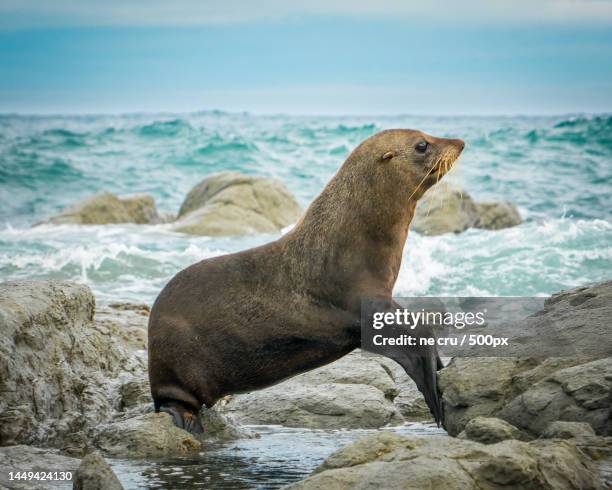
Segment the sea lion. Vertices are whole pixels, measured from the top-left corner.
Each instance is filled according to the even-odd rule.
[[[379,132],[364,141],[355,149],[291,231],[273,242],[244,251],[201,261],[179,272],[163,289],[152,308],[149,321],[149,378],[155,410],[171,413],[176,425],[192,432],[203,431],[197,415],[202,405],[211,407],[224,395],[257,390],[338,359],[360,346],[361,298],[379,298],[391,308],[397,307],[391,298],[399,270],[409,226],[419,198],[447,172],[463,150],[464,142],[459,139],[436,138],[416,130],[397,129]],[[414,348],[395,358],[417,384],[438,424],[443,420],[442,408],[436,384],[436,372],[441,366],[435,347]]]

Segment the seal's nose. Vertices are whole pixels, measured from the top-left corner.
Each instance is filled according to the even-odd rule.
[[[461,139],[455,139],[454,142],[458,148],[460,152],[464,149],[465,145],[465,142]]]

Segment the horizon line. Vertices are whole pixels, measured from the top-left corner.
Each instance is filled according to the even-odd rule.
[[[54,111],[44,112],[25,112],[18,111],[0,112],[0,117],[8,117],[12,116],[23,117],[58,117],[62,116],[75,117],[110,116],[139,116],[172,115],[194,115],[203,114],[265,116],[279,117],[283,116],[300,117],[467,117],[475,117],[479,118],[490,117],[550,117],[599,116],[612,115],[612,110],[605,110],[596,112],[588,111],[555,112],[539,113],[513,113],[509,112],[489,113],[421,113],[399,112],[377,113],[343,113],[339,112],[335,113],[315,112],[310,113],[273,111],[267,112],[244,110],[207,109],[189,111],[150,110],[140,111],[76,111],[58,112]]]

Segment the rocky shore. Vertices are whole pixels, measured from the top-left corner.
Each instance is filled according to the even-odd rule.
[[[224,398],[213,410],[203,410],[205,437],[198,439],[173,425],[169,415],[152,413],[146,370],[146,327],[149,308],[145,305],[116,304],[97,307],[90,289],[82,285],[49,280],[0,283],[0,486],[19,488],[5,480],[8,471],[62,467],[76,471],[83,458],[82,482],[90,480],[92,471],[110,479],[101,462],[104,456],[143,459],[183,456],[206,450],[210,440],[255,437],[243,424],[274,424],[315,429],[376,428],[430,418],[419,392],[397,364],[383,357],[357,351],[336,362],[261,391]],[[562,358],[539,360],[532,358],[455,358],[439,374],[446,415],[445,427],[451,437],[417,438],[381,432],[332,454],[311,477],[293,486],[307,488],[350,488],[358,481],[381,485],[385,477],[385,488],[421,488],[430,484],[447,488],[493,488],[519,485],[523,488],[603,488],[610,483],[611,433],[612,356],[603,358]],[[607,340],[612,307],[612,281],[554,295],[536,316],[541,323],[544,316],[564,322],[577,332],[599,332],[602,343]]]
[[[169,415],[152,413],[146,369],[148,305],[116,304],[97,306],[91,291],[84,285],[52,281],[26,281],[0,284],[0,450],[4,463],[0,470],[57,467],[76,469],[84,457],[79,485],[86,486],[96,472],[111,486],[118,484],[104,465],[103,456],[140,459],[182,456],[204,451],[209,440],[254,437],[244,424],[271,424],[312,429],[371,429],[430,419],[429,412],[413,382],[394,361],[358,350],[336,362],[264,390],[222,399],[213,410],[203,410],[205,438],[197,438],[173,426]],[[612,370],[612,350],[602,357],[612,315],[612,281],[559,293],[547,300],[543,310],[524,320],[522,342],[533,347],[530,357],[480,358],[455,358],[438,375],[445,408],[445,428],[451,437],[422,439],[381,433],[336,452],[300,486],[316,488],[347,488],[365,479],[373,484],[389,472],[396,473],[398,486],[409,476],[416,487],[437,482],[446,486],[528,485],[540,488],[597,488],[606,484],[593,468],[610,457]],[[106,192],[76,204],[47,221],[52,224],[167,223],[176,231],[209,235],[225,235],[279,231],[297,220],[302,210],[283,184],[277,181],[230,172],[209,176],[192,189],[180,208],[177,218],[161,218],[150,195],[118,197]],[[521,223],[520,215],[510,203],[477,203],[461,190],[445,186],[421,201],[413,226],[419,234],[459,232],[471,227],[496,229]],[[542,358],[538,344],[541,335],[555,335],[584,355]],[[434,452],[442,463],[432,464]]]

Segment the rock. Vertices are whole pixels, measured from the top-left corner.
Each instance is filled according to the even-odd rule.
[[[411,230],[424,235],[437,235],[450,232],[457,233],[463,232],[474,225],[478,219],[478,213],[476,205],[472,198],[466,193],[459,189],[451,187],[444,183],[440,183],[431,191],[426,193],[419,201],[416,213],[411,223]]]
[[[120,410],[125,410],[143,404],[152,405],[149,381],[145,374],[141,376],[131,376],[122,382],[119,388],[120,398]]]
[[[204,440],[211,439],[225,441],[239,439],[251,438],[255,437],[255,433],[249,429],[241,426],[236,422],[233,416],[223,412],[220,408],[220,404],[216,404],[215,406],[209,409],[204,406],[200,411],[200,421],[204,429],[204,433],[200,438]]]
[[[531,438],[515,427],[501,419],[488,417],[476,417],[467,423],[464,430],[457,437],[467,439],[485,444],[492,444],[506,440],[513,439],[527,441]]]
[[[384,398],[384,394],[372,386],[362,385],[334,384],[308,385],[287,382],[282,386],[273,387],[256,394],[245,395],[239,399],[236,417],[240,422],[250,424],[278,424],[290,427],[299,427],[323,429],[356,428],[375,428],[383,426],[392,421],[397,415],[394,405]],[[234,409],[230,404],[229,410]]]
[[[317,385],[330,383],[356,385],[367,385],[375,387],[384,394],[387,399],[392,400],[397,396],[399,391],[392,373],[389,372],[385,358],[357,350],[333,362],[294,378],[295,381],[306,384]],[[398,364],[398,369],[402,369]]]
[[[571,439],[572,438],[588,436],[594,436],[595,434],[592,427],[588,423],[578,422],[555,421],[548,424],[541,437],[546,438]]]
[[[530,443],[510,440],[488,445],[441,436],[419,437],[408,437],[386,432],[379,433],[360,439],[330,455],[307,479],[289,486],[290,489],[327,489],[331,490],[357,488],[412,489],[432,488],[457,489],[507,488],[544,489],[565,489],[602,488],[603,484],[592,461],[572,444],[565,441],[535,441]]]
[[[516,206],[510,202],[506,201],[501,201],[497,202],[486,202],[476,203],[476,209],[478,218],[472,227],[490,230],[497,230],[516,226],[522,223],[522,218]]]
[[[534,357],[520,358],[456,358],[438,374],[445,407],[445,427],[452,436],[460,433],[469,421],[478,416],[492,416],[500,418],[533,436],[541,436],[552,421],[588,422],[598,435],[612,435],[610,408],[612,401],[612,352],[610,343],[601,340],[609,337],[609,319],[612,315],[612,281],[601,283],[556,294],[546,301],[543,309],[520,323],[521,336],[513,339],[522,345],[520,351]],[[569,356],[543,359],[542,356],[556,354]]]
[[[225,413],[232,414],[240,423],[253,424],[279,424],[291,427],[300,427],[324,429],[351,428],[376,428],[391,423],[398,423],[404,420],[392,400],[397,395],[398,390],[393,379],[377,359],[354,352],[331,364],[298,376],[267,389],[232,397],[220,408]]]
[[[418,205],[416,213],[411,224],[411,230],[424,235],[437,235],[450,232],[459,233],[471,228],[478,228],[496,230],[521,224],[522,219],[516,207],[511,203],[506,201],[478,203],[474,201],[468,193],[445,182],[441,182],[423,196]]]
[[[161,221],[159,217],[153,197],[148,194],[141,194],[119,197],[110,192],[101,192],[91,197],[76,203],[44,221],[43,223],[56,224],[107,224],[122,223],[153,224]]]
[[[43,449],[35,447],[22,445],[0,447],[0,488],[21,489],[44,488],[57,488],[58,482],[54,482],[53,486],[45,486],[39,482],[23,480],[10,480],[10,472],[37,472],[60,472],[59,478],[64,471],[65,483],[70,482],[71,476],[65,473],[75,471],[79,465],[79,460],[77,459],[60,455],[57,450],[49,449]]]
[[[101,449],[107,456],[133,458],[154,458],[184,455],[201,449],[201,442],[188,432],[178,428],[174,425],[171,415],[164,413],[151,413],[99,425],[95,430],[93,438],[95,447]]]
[[[73,478],[73,490],[123,490],[123,487],[115,474],[103,457],[98,452],[93,452],[84,457],[79,466]]]
[[[498,416],[522,429],[534,434],[542,434],[552,421],[588,422],[597,434],[604,435],[612,434],[612,421],[610,417],[610,408],[612,404],[612,358],[605,358],[595,361],[559,370],[548,376],[511,400],[500,411]]]
[[[27,443],[59,447],[67,443],[71,435],[89,430],[100,422],[109,418],[118,408],[120,396],[118,381],[123,376],[142,376],[146,368],[146,358],[129,349],[121,340],[122,328],[112,323],[93,321],[95,302],[92,293],[86,286],[56,281],[26,281],[0,283],[0,393],[0,445]]]
[[[524,360],[512,358],[454,358],[449,365],[438,373],[439,387],[443,394],[443,399],[445,414],[444,427],[450,435],[455,436],[462,432],[469,421],[478,416],[495,416],[512,397],[512,385],[513,377],[521,371],[526,370],[535,365],[535,361]]]
[[[120,201],[129,217],[129,222],[137,224],[155,224],[163,221],[159,215],[156,206],[154,198],[148,194],[134,194],[129,196],[119,197]]]
[[[127,457],[157,457],[182,454],[199,449],[202,443],[185,431],[175,427],[169,414],[154,414],[146,368],[146,327],[149,310],[145,305],[117,304],[101,307],[94,318],[95,302],[90,290],[86,286],[56,281],[31,281],[0,283],[0,400],[0,445],[23,443],[63,448],[64,453],[79,456],[98,448],[108,455]],[[207,410],[201,415],[206,429],[205,438],[226,439],[250,436],[250,432],[239,427],[228,417],[215,410]]]
[[[173,229],[180,232],[192,234],[217,236],[228,235],[240,235],[258,233],[276,233],[286,226],[296,222],[302,212],[301,207],[282,182],[277,180],[243,174],[236,172],[223,172],[207,177],[190,191],[180,209],[178,217]]]
[[[96,308],[95,321],[98,324],[119,333],[125,345],[131,349],[140,350],[145,350],[147,347],[147,338],[148,318],[150,311],[148,305],[138,304],[117,303],[106,306],[101,306]]]
[[[612,315],[612,281],[604,282],[557,293],[546,300],[543,309],[519,322],[516,328],[518,333],[512,343],[520,346],[520,356],[559,358],[562,363],[574,364],[612,355],[612,342],[601,342],[609,334],[609,319]]]

